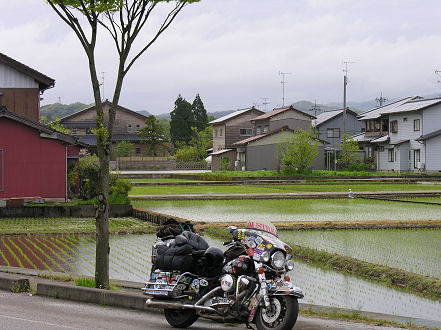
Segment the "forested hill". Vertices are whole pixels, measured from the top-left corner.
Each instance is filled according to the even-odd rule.
[[[54,117],[61,118],[72,114],[91,106],[93,105],[78,102],[70,104],[65,104],[57,103],[45,105],[40,108],[40,117],[47,117],[48,121],[52,121]]]

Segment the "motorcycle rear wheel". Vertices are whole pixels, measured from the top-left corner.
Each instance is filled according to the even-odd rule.
[[[259,309],[256,316],[256,325],[258,330],[291,330],[294,326],[296,322],[298,315],[299,307],[298,302],[296,297],[290,296],[273,296],[270,300],[273,311],[271,311],[278,314],[272,315],[272,313],[267,314],[264,307]],[[276,319],[271,322],[264,321],[269,319],[271,320]],[[281,309],[277,311],[274,308]],[[278,302],[274,302],[275,299]]]
[[[195,310],[187,309],[164,309],[164,314],[167,321],[170,325],[176,328],[186,328],[190,326],[198,319],[198,315],[197,315]]]

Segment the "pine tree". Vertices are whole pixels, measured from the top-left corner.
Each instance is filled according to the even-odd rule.
[[[195,125],[197,129],[198,132],[202,131],[207,127],[208,123],[208,121],[207,112],[201,99],[199,94],[197,94],[194,101],[193,100],[192,109],[195,121]]]
[[[172,144],[176,147],[180,143],[188,144],[191,140],[193,134],[192,130],[192,126],[194,126],[194,118],[192,110],[192,105],[187,101],[186,101],[180,94],[175,102],[174,110],[170,113],[171,117],[170,124],[170,132]]]

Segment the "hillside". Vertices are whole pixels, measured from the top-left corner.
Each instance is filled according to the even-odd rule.
[[[61,118],[70,115],[79,111],[87,108],[91,106],[87,104],[78,102],[70,104],[65,104],[57,103],[45,105],[40,108],[40,117],[46,117],[50,121],[54,119],[54,117]]]

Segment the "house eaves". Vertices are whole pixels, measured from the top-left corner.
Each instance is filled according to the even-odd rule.
[[[343,114],[343,109],[339,109],[335,110],[332,110],[323,112],[316,116],[316,119],[312,121],[312,125],[313,127],[317,127],[334,118],[338,117],[338,116]],[[352,114],[356,117],[357,115],[358,114],[353,111],[348,109],[347,110],[346,112]]]
[[[289,107],[277,108],[276,108],[269,112],[261,115],[252,119],[252,121],[256,121],[263,120],[273,117],[287,111],[294,111],[299,113],[310,118],[311,119],[316,119],[316,117],[302,111],[296,109],[292,106],[287,106]]]
[[[436,131],[423,135],[416,139],[416,141],[425,141],[427,140],[441,135],[441,129]]]
[[[209,122],[209,124],[221,124],[240,115],[244,114],[250,111],[254,110],[261,113],[262,114],[264,114],[264,112],[255,108],[256,107],[252,107],[250,108],[242,109],[235,111],[231,113]]]
[[[40,92],[41,91],[51,88],[55,85],[55,80],[29,67],[5,55],[0,52],[0,62],[34,79],[38,83]]]

